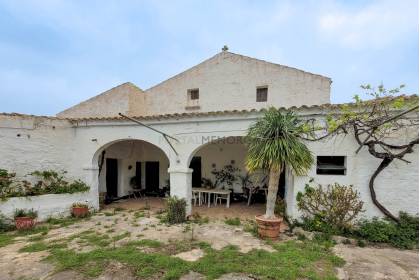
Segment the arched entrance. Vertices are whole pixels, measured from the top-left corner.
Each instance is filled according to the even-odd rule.
[[[169,160],[164,151],[155,145],[142,140],[126,139],[114,141],[103,146],[95,153],[93,161],[99,167],[98,184],[99,193],[102,197],[106,197],[106,201],[109,202],[123,198],[141,196],[164,196],[169,194],[169,175],[168,171],[169,165]]]
[[[238,136],[232,136],[218,139],[202,145],[196,148],[191,154],[188,160],[189,166],[193,171],[191,177],[193,193],[195,188],[211,188],[231,191],[230,202],[230,209],[224,211],[223,216],[232,211],[237,215],[241,216],[241,211],[249,213],[251,218],[255,214],[262,214],[259,212],[264,211],[268,182],[268,173],[265,171],[249,172],[246,167],[246,161],[247,149],[244,137]],[[286,197],[286,172],[283,172],[279,182],[279,189],[278,196],[282,198]],[[197,207],[194,207],[193,210],[205,215],[210,210]],[[214,198],[218,196],[215,193],[210,204],[206,201],[206,206],[214,207]],[[219,203],[217,207],[221,207]]]

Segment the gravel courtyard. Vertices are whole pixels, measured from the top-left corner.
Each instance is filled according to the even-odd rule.
[[[136,210],[106,209],[86,219],[80,220],[67,219],[51,221],[41,225],[31,234],[12,233],[0,235],[0,280],[13,279],[263,279],[418,279],[418,251],[387,248],[357,247],[350,245],[338,244],[332,250],[319,247],[311,241],[300,241],[284,234],[279,242],[266,242],[254,237],[252,222],[242,219],[240,225],[227,225],[223,219],[207,219],[201,216],[194,222],[186,224],[169,226],[161,222],[160,215],[148,210]],[[259,278],[260,269],[273,269],[272,275],[262,271]]]

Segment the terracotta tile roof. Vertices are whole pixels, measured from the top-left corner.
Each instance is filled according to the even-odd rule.
[[[244,115],[254,113],[258,113],[262,112],[267,109],[255,109],[233,110],[202,112],[177,113],[146,116],[129,116],[138,120],[153,120],[176,119],[186,118],[201,117],[217,116],[226,115]],[[9,116],[24,117],[28,118],[32,117],[37,118],[46,118],[54,120],[65,120],[73,122],[86,121],[110,121],[127,120],[121,116],[99,117],[93,117],[71,118],[48,116],[42,116],[30,115],[15,113],[0,113],[0,116]],[[294,106],[286,108],[287,107],[280,107],[279,109],[300,111],[313,109],[318,110],[328,109],[329,110],[334,109],[338,109],[341,105],[345,104],[350,105],[354,105],[354,103],[332,104],[328,103],[326,104],[316,105],[312,105]],[[413,100],[418,99],[418,95],[401,95],[394,98],[398,98],[402,97],[406,100]]]

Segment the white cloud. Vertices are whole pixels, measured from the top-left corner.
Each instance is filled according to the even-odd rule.
[[[385,1],[375,1],[371,4],[366,6],[356,8],[347,6],[341,6],[334,4],[327,8],[325,12],[321,12],[318,21],[318,25],[321,35],[332,41],[336,41],[343,46],[355,48],[368,48],[381,49],[390,44],[396,43],[400,40],[411,37],[417,36],[417,32],[416,27],[418,18],[416,4],[417,0],[410,0],[396,1],[389,0]]]

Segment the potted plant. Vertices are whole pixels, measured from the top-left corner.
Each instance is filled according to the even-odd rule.
[[[72,204],[72,215],[75,217],[86,217],[89,213],[89,208],[88,204],[79,202],[76,202]]]
[[[14,217],[16,229],[21,230],[25,230],[33,228],[35,224],[35,220],[37,217],[37,212],[32,209],[30,210],[20,209],[16,209],[15,212]]]
[[[301,140],[307,130],[305,123],[299,120],[295,114],[289,111],[284,113],[280,109],[270,108],[265,112],[264,116],[249,128],[247,134],[248,154],[247,152],[246,166],[251,172],[260,169],[264,169],[269,171],[269,178],[266,208],[266,213],[256,217],[260,237],[265,238],[276,239],[279,234],[282,217],[277,217],[274,213],[278,189],[278,184],[281,173],[287,165],[296,175],[304,175],[313,163],[313,158],[311,152]]]

